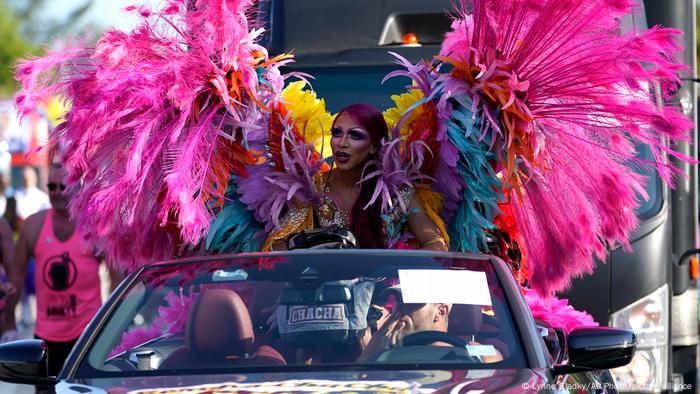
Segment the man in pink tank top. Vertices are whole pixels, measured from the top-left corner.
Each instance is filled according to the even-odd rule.
[[[65,186],[63,182],[64,170],[58,165],[54,165],[50,168],[48,187],[52,208],[29,216],[21,230],[15,249],[14,263],[10,266],[10,280],[20,294],[22,288],[29,258],[34,256],[36,263],[35,277],[36,285],[37,315],[35,330],[35,337],[46,341],[49,351],[49,375],[57,375],[75,342],[101,305],[99,269],[100,261],[95,255],[93,249],[76,230],[76,226],[69,216],[68,209],[69,196],[64,193]],[[5,313],[4,329],[16,329],[14,313]],[[8,298],[8,310],[13,311],[17,301],[17,295]],[[112,274],[112,284],[116,283],[116,277]]]

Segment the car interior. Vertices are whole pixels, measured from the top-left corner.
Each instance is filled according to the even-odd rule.
[[[143,329],[152,329],[157,316],[167,314],[175,292],[162,289],[141,292],[130,313],[131,320],[120,337],[112,338],[104,357],[90,357],[91,368],[100,371],[166,371],[250,367],[282,367],[286,365],[353,364],[374,330],[369,320],[391,313],[391,305],[380,305],[387,300],[375,296],[382,291],[381,281],[398,281],[397,277],[378,276],[374,278],[362,278],[360,282],[370,280],[373,284],[365,288],[340,285],[338,281],[307,282],[275,280],[242,281],[238,279],[229,281],[194,280],[190,286],[183,286],[180,279],[173,279],[182,299],[193,299],[192,304],[171,314],[183,318],[182,330],[175,329],[175,323],[161,331],[152,330],[152,338],[144,337]],[[503,366],[524,364],[524,358],[509,317],[506,303],[496,297],[492,306],[453,304],[449,312],[449,327],[445,335],[457,338],[476,349],[484,347],[495,350],[503,358],[497,364]],[[406,345],[388,350],[370,363],[453,363],[488,364],[483,358],[470,356],[469,345],[466,351],[457,347],[430,346],[430,340],[417,346]],[[288,326],[293,319],[306,320],[301,328]],[[343,318],[336,321],[329,310],[340,314]],[[293,316],[287,314],[295,308],[302,309]],[[363,297],[367,298],[366,305],[359,301]]]

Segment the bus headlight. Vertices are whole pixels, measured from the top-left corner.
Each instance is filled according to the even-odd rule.
[[[622,391],[653,392],[658,391],[666,385],[668,377],[668,365],[669,351],[668,342],[669,310],[669,292],[668,285],[666,284],[655,291],[632,304],[611,315],[610,326],[631,329],[637,333],[638,343],[635,355],[628,365],[611,370],[618,390]]]

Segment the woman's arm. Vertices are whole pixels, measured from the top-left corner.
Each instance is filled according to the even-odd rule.
[[[429,250],[448,251],[448,246],[446,241],[442,236],[437,226],[426,213],[420,203],[416,200],[415,196],[412,196],[409,205],[408,225],[410,230],[420,245],[421,249]]]

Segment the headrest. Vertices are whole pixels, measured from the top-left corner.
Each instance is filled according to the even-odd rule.
[[[483,321],[481,310],[483,308],[479,305],[453,304],[452,308],[449,315],[448,328],[448,332],[455,335],[464,336],[470,336],[475,335],[480,331]]]
[[[237,293],[228,289],[207,289],[202,292],[194,303],[189,315],[186,334],[190,352],[202,358],[234,356],[240,357],[252,353],[254,334],[251,319],[244,303]]]

